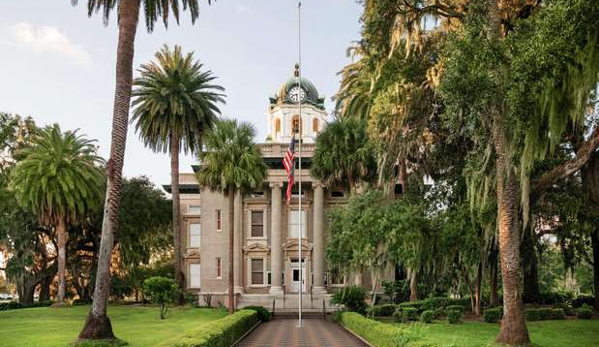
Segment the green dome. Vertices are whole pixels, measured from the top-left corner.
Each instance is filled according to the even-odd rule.
[[[293,87],[297,87],[299,82],[299,84],[306,94],[305,99],[301,102],[311,104],[319,108],[324,108],[324,98],[319,96],[318,91],[312,82],[306,78],[302,77],[300,80],[299,76],[299,72],[297,64],[294,75],[295,76],[290,77],[286,82],[282,84],[274,98],[271,98],[271,103],[297,103],[289,97],[289,92]]]

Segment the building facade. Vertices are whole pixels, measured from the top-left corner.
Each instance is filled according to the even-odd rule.
[[[349,191],[343,187],[325,187],[310,175],[310,167],[315,139],[326,123],[324,100],[310,81],[303,78],[299,79],[296,66],[295,74],[283,84],[276,94],[269,98],[270,103],[267,111],[268,135],[266,142],[258,145],[268,169],[267,177],[261,186],[249,193],[235,195],[234,208],[234,287],[239,303],[248,302],[252,296],[268,300],[290,293],[297,293],[301,287],[303,292],[322,297],[333,288],[344,284],[345,279],[326,267],[325,255],[326,232],[325,223],[325,210],[332,206],[346,203]],[[183,261],[187,290],[202,293],[213,293],[215,300],[225,304],[228,285],[228,217],[229,213],[227,197],[220,192],[199,186],[194,173],[185,173],[180,175],[181,222]],[[282,161],[292,137],[298,138],[301,126],[302,171],[295,170],[296,183],[292,191],[292,199],[288,205],[285,200],[287,177]],[[302,182],[302,204],[300,212],[298,182],[300,174]],[[300,264],[298,234],[302,234],[301,259]],[[299,103],[301,99],[302,117],[299,116]]]

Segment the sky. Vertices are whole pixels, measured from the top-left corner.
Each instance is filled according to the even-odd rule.
[[[39,126],[58,122],[63,130],[77,130],[96,140],[102,157],[108,158],[114,89],[117,34],[116,13],[105,27],[100,15],[87,16],[86,0],[79,0],[79,6],[72,6],[70,0],[0,0],[0,111],[32,116]],[[297,0],[218,0],[210,6],[201,0],[200,16],[193,26],[188,13],[183,13],[179,27],[172,19],[167,30],[158,22],[153,34],[148,34],[141,20],[136,37],[134,68],[153,59],[153,54],[164,45],[181,45],[185,52],[189,51],[219,78],[215,81],[226,88],[226,105],[221,105],[222,117],[251,122],[256,127],[258,143],[266,138],[266,112],[269,98],[288,77],[292,76],[297,57]],[[359,37],[361,6],[354,0],[302,0],[302,75],[311,80],[326,99],[326,108],[330,115],[333,105],[331,98],[339,87],[338,71],[350,62],[345,50]],[[124,171],[126,177],[145,175],[158,185],[170,183],[170,167],[168,155],[155,153],[145,148],[130,125],[127,144]],[[180,172],[190,172],[195,158],[182,155]]]

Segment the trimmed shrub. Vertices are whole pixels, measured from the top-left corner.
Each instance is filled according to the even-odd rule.
[[[422,310],[423,301],[413,301],[411,302],[404,302],[398,305],[398,307],[402,309],[405,308],[414,308],[418,310],[418,311]]]
[[[557,320],[561,320],[566,318],[566,315],[564,309],[558,308],[551,308],[553,309],[549,309],[549,319]]]
[[[495,323],[499,322],[502,318],[503,314],[503,308],[501,307],[497,307],[493,308],[485,309],[483,313],[484,319],[485,322],[490,323]]]
[[[576,314],[575,310],[569,304],[565,303],[562,303],[554,305],[554,308],[563,310],[566,316],[575,316]]]
[[[449,306],[457,305],[462,306],[465,308],[470,308],[471,306],[470,298],[468,297],[463,297],[465,298],[449,299],[448,300],[445,307],[447,309],[448,305]]]
[[[31,308],[40,307],[44,307],[51,306],[54,302],[50,300],[46,301],[41,301],[35,302],[31,304],[26,304],[20,303],[16,301],[12,301],[8,302],[0,303],[0,311],[10,310],[17,309]]]
[[[393,316],[397,322],[407,322],[408,320],[407,318],[402,311],[402,309],[398,307],[394,313]]]
[[[435,312],[432,310],[424,310],[420,316],[420,322],[423,323],[428,324],[432,323],[432,322],[435,317]]]
[[[586,304],[587,306],[591,306],[591,308],[594,304],[594,297],[589,295],[581,295],[572,300],[572,307],[575,308],[579,308]]]
[[[583,303],[582,307],[578,308],[577,313],[577,317],[581,319],[589,319],[592,317],[593,313],[593,309],[591,306],[584,304]]]
[[[526,309],[525,312],[525,317],[527,321],[537,321],[542,320],[542,317],[540,309]]]
[[[331,300],[331,304],[344,305],[348,311],[356,312],[361,313],[365,313],[366,309],[366,305],[365,300],[367,296],[365,290],[362,286],[356,285],[351,285],[343,288],[337,292],[333,294]]]
[[[443,308],[448,305],[450,299],[445,297],[434,297],[423,300],[423,301],[421,306],[423,310],[434,310],[438,308]]]
[[[464,314],[463,312],[456,309],[452,309],[454,310],[446,310],[446,312],[447,318],[450,324],[457,324],[462,323],[462,319]]]
[[[417,321],[419,318],[419,316],[418,309],[411,307],[405,307],[401,309],[403,315],[405,319],[413,321]]]
[[[436,320],[437,319],[438,319],[443,316],[444,316],[445,312],[445,309],[443,307],[439,307],[434,310]]]
[[[160,318],[165,319],[168,308],[168,304],[173,302],[179,293],[179,287],[173,279],[159,276],[151,277],[144,280],[144,294],[148,297],[155,303],[159,305],[160,311]]]
[[[258,312],[253,310],[240,310],[232,315],[213,321],[203,324],[197,328],[189,331],[184,335],[173,340],[169,340],[158,347],[229,347],[242,337],[247,332],[259,322]]]
[[[257,312],[258,313],[258,317],[260,321],[265,322],[269,321],[271,318],[271,314],[265,307],[259,306],[247,306],[242,309],[244,310],[253,310]]]
[[[455,310],[460,311],[463,315],[465,312],[465,306],[461,305],[448,305],[450,306],[446,306],[445,309],[446,312],[449,311]]]
[[[545,320],[556,319],[565,319],[565,313],[563,309],[559,308],[558,309],[554,308],[538,308],[536,309],[526,309],[525,314],[526,320],[533,321]]]
[[[429,343],[423,344],[422,339],[421,326],[417,325],[401,326],[382,323],[371,319],[368,319],[356,313],[348,312],[343,312],[340,319],[341,324],[373,345],[379,347],[440,347]]]
[[[392,304],[384,304],[382,305],[369,306],[367,309],[368,316],[375,317],[392,317],[396,309],[396,305]]]

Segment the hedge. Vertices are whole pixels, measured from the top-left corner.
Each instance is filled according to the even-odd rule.
[[[396,305],[392,304],[384,304],[380,305],[376,305],[372,307],[369,307],[367,310],[370,316],[379,317],[389,317],[393,315],[397,307]]]
[[[31,304],[25,304],[14,301],[12,301],[8,302],[0,303],[0,311],[28,308],[43,307],[51,306],[54,302],[52,301],[41,301],[35,302]]]
[[[463,311],[461,311],[457,309],[449,309],[451,310],[446,310],[447,320],[448,320],[450,324],[458,324],[462,323],[462,319],[464,315]]]
[[[536,309],[526,309],[525,314],[526,320],[533,321],[545,320],[556,319],[565,319],[565,313],[563,309],[559,308],[538,308]]]
[[[495,323],[499,322],[502,318],[503,314],[503,308],[501,307],[494,307],[496,308],[491,308],[485,309],[483,313],[484,319],[485,322],[490,323]]]
[[[420,322],[423,323],[428,324],[432,323],[432,322],[435,317],[436,316],[434,311],[432,310],[427,310],[423,311],[420,317]]]
[[[374,346],[381,347],[440,347],[437,345],[423,342],[419,329],[419,325],[401,326],[382,323],[365,317],[357,313],[351,312],[343,312],[340,316],[340,323],[348,329],[352,331]]]
[[[269,321],[272,317],[272,315],[267,309],[262,306],[247,306],[241,309],[248,310],[253,310],[257,312],[258,313],[258,317],[260,321],[265,322]]]
[[[168,341],[158,346],[163,347],[229,347],[245,334],[259,322],[259,316],[257,311],[249,309],[247,310],[241,310],[233,314],[217,320],[209,322],[189,331],[184,335]]]
[[[593,309],[591,306],[584,304],[579,308],[577,310],[577,317],[581,319],[589,319],[592,317],[593,313]]]

